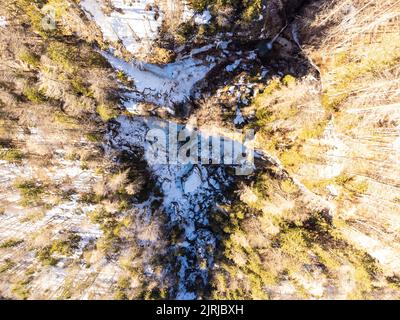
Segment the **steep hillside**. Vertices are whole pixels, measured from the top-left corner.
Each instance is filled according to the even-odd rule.
[[[256,139],[258,147],[277,157],[287,171],[310,191],[328,201],[330,209],[330,219],[325,219],[299,207],[299,197],[295,189],[286,183],[279,185],[271,179],[271,173],[260,175],[253,187],[242,187],[239,205],[228,210],[234,218],[229,224],[228,233],[221,249],[223,265],[214,277],[215,298],[249,297],[254,298],[367,298],[398,297],[399,249],[398,245],[399,183],[400,174],[398,158],[399,122],[399,27],[399,5],[394,0],[378,4],[365,1],[319,1],[305,6],[278,43],[289,40],[301,50],[315,70],[310,75],[299,77],[294,73],[272,76],[267,85],[250,106],[243,108],[242,112],[250,126],[258,128]]]

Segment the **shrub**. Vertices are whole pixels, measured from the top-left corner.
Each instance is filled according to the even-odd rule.
[[[270,81],[269,82],[267,86],[263,89],[263,92],[259,97],[262,102],[262,100],[263,95],[269,95],[271,94],[281,87],[281,82],[279,78],[275,78]]]
[[[305,159],[300,153],[300,152],[301,151],[294,147],[282,153],[281,157],[280,158],[281,161],[284,166],[293,170],[296,170],[300,165],[304,163]]]
[[[93,192],[87,192],[81,194],[80,197],[79,201],[80,201],[87,204],[95,204],[99,203],[102,199],[102,196],[97,195]]]
[[[346,189],[351,197],[354,197],[361,194],[365,194],[368,190],[369,189],[369,185],[367,181],[357,181],[355,177],[345,174],[343,174],[335,178],[336,183]]]
[[[24,242],[24,240],[18,239],[9,239],[1,243],[0,244],[0,248],[11,248],[17,246],[22,243]]]
[[[155,47],[152,51],[150,57],[149,55],[148,60],[150,63],[159,64],[167,64],[173,62],[175,55],[173,51],[163,48],[159,47]]]
[[[204,11],[208,6],[215,3],[217,1],[215,0],[192,0],[188,2],[191,8],[198,12]]]
[[[198,29],[197,25],[196,25],[190,21],[182,23],[177,29],[176,32],[177,41],[180,43],[184,43],[194,35],[195,35]]]
[[[27,0],[16,0],[16,4],[20,7],[20,9],[24,11],[29,18],[29,21],[34,31],[40,35],[41,37],[46,38],[50,35],[51,35],[51,31],[45,30],[44,31],[42,21],[44,16],[38,7],[42,7],[46,2],[45,1],[37,0],[33,1]]]
[[[66,256],[71,255],[75,249],[79,248],[79,242],[81,241],[81,237],[78,235],[74,233],[70,234],[66,240],[55,240],[52,244],[50,248],[50,254],[56,254]]]
[[[89,97],[93,97],[93,92],[79,79],[74,79],[71,81],[71,85],[75,94]]]
[[[117,290],[115,294],[115,299],[118,300],[127,300],[128,298],[127,291],[130,287],[130,279],[127,277],[121,277],[118,282],[117,286]]]
[[[322,121],[322,122],[315,124],[307,126],[300,132],[299,137],[300,139],[305,140],[310,139],[314,139],[321,138],[323,135],[324,134],[327,123],[326,121]]]
[[[112,119],[118,116],[118,114],[116,110],[109,106],[102,104],[97,107],[97,112],[102,120],[105,122],[107,122]]]
[[[57,259],[52,256],[51,247],[52,246],[46,246],[36,251],[36,256],[41,263],[45,266],[54,266],[58,263],[58,259]]]
[[[302,256],[302,261],[308,261],[308,256],[306,252],[307,243],[306,238],[304,232],[301,228],[290,228],[292,229],[283,230],[279,237],[279,241],[281,249],[288,255],[300,260]]]
[[[299,191],[298,188],[291,180],[287,179],[285,180],[283,180],[280,185],[281,185],[281,189],[286,193],[292,194],[297,192]]]
[[[16,149],[8,149],[10,150],[6,150],[0,151],[0,160],[3,160],[14,163],[18,162],[22,160],[24,155],[23,154],[22,152]]]
[[[15,263],[9,259],[6,259],[4,263],[5,264],[0,265],[0,274],[14,267],[15,265]]]
[[[120,70],[118,71],[117,72],[117,79],[124,85],[128,87],[132,87],[134,85],[133,81],[122,71]]]
[[[296,83],[296,78],[291,75],[287,75],[282,79],[282,83],[286,86],[290,86]]]
[[[87,133],[85,136],[85,138],[89,141],[94,143],[98,143],[102,141],[103,139],[103,134],[94,132],[90,133]]]
[[[40,66],[40,57],[35,54],[26,50],[22,52],[21,52],[19,56],[19,59],[31,67],[36,68]]]
[[[262,1],[260,0],[253,0],[251,1],[245,1],[243,2],[248,3],[246,8],[243,14],[243,18],[245,22],[250,22],[259,17],[262,12]]]
[[[21,202],[22,206],[39,205],[41,202],[41,196],[43,195],[44,191],[44,186],[40,183],[34,180],[23,180],[15,183],[15,187],[20,191],[22,197]]]
[[[47,99],[43,92],[38,90],[34,88],[28,88],[23,91],[23,95],[30,101],[34,103],[39,104],[45,102]]]
[[[74,62],[77,58],[77,53],[75,47],[69,46],[64,43],[60,42],[51,42],[48,47],[47,53],[52,60],[63,69],[67,72],[72,73],[76,70],[76,66]]]
[[[21,280],[14,284],[12,288],[12,292],[21,299],[26,300],[29,296],[30,291],[27,287],[33,278],[29,277],[28,278]]]
[[[65,113],[60,111],[55,113],[54,116],[56,122],[62,125],[66,128],[68,128],[72,129],[77,128],[79,124],[77,120],[74,118],[70,116]]]

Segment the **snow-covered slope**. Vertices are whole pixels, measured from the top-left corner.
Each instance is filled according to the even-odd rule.
[[[135,105],[139,102],[153,103],[159,106],[167,107],[171,113],[174,113],[174,104],[185,102],[191,97],[194,86],[205,77],[210,70],[214,67],[214,63],[208,63],[189,57],[177,61],[163,66],[159,66],[152,64],[139,63],[136,61],[127,62],[109,53],[104,52],[103,54],[115,69],[122,71],[132,79],[135,85],[134,93],[128,94],[128,101],[125,102],[125,106],[131,110],[135,110]]]
[[[134,54],[138,53],[142,50],[146,50],[150,47],[153,40],[157,37],[159,28],[162,22],[162,17],[161,13],[153,0],[128,1],[126,0],[111,0],[112,8],[105,8],[105,2],[100,0],[84,0],[79,3],[87,13],[97,24],[101,28],[105,40],[114,42],[121,41],[127,50]]]

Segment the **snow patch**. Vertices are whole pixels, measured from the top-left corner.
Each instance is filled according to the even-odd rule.
[[[206,65],[201,61],[191,58],[187,58],[161,67],[153,64],[149,64],[145,63],[139,64],[135,61],[130,63],[116,57],[110,53],[102,52],[103,55],[115,69],[125,72],[130,78],[134,80],[136,92],[129,95],[131,101],[127,104],[135,107],[135,102],[139,102],[143,101],[168,107],[173,114],[172,108],[174,104],[183,102],[189,99],[192,93],[193,88],[195,84],[202,80],[214,66],[214,64]]]
[[[1,16],[0,17],[0,26],[1,28],[5,28],[7,25],[8,24],[6,18]]]
[[[206,10],[201,14],[197,14],[194,19],[196,24],[205,25],[203,24],[208,24],[212,18],[210,11]]]
[[[329,147],[329,149],[326,154],[327,158],[327,164],[320,173],[321,177],[328,179],[338,176],[343,171],[345,164],[346,158],[345,156],[347,152],[348,148],[346,144],[340,139],[336,132],[334,123],[334,119],[332,119],[327,126],[325,130],[323,138],[321,143]]]
[[[121,41],[127,50],[134,54],[138,53],[141,49],[148,49],[157,36],[160,27],[162,23],[162,16],[155,5],[153,0],[140,0],[136,1],[116,0],[111,0],[112,6],[117,9],[106,15],[103,10],[103,1],[99,0],[83,0],[79,3],[91,19],[92,17],[96,23],[100,28],[103,34],[104,39],[113,42]]]
[[[234,120],[234,124],[237,125],[239,125],[245,122],[244,118],[239,108],[237,108],[236,111],[236,116]]]
[[[335,188],[337,187],[333,185],[329,185],[328,184],[327,189],[331,196],[332,195],[334,197],[338,197],[340,193],[339,192],[337,188]]]

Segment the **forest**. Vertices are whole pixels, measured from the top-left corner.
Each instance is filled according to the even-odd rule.
[[[400,2],[396,0],[188,0],[2,0],[0,14],[0,299],[33,300],[303,300],[313,299],[373,300],[400,299]]]

